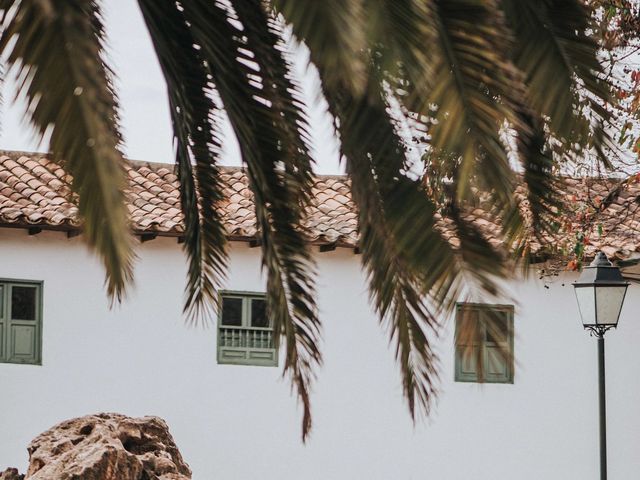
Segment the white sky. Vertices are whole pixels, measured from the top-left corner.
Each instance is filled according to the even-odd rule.
[[[125,155],[132,159],[157,162],[173,162],[172,135],[165,84],[149,37],[137,4],[136,0],[104,0],[110,64],[118,75],[117,88],[121,106],[122,128],[125,140]],[[301,52],[296,55],[296,72],[303,81],[305,99],[310,108],[310,121],[312,129],[314,157],[317,161],[317,173],[338,173],[342,171],[338,159],[337,141],[333,136],[329,118],[325,111],[325,105],[317,100],[317,77],[312,73],[306,73],[306,55]],[[3,100],[0,117],[0,149],[8,150],[47,151],[47,145],[39,145],[34,140],[29,127],[22,121],[23,105],[12,103],[15,91],[10,81],[2,86]],[[227,165],[240,165],[239,152],[229,126],[225,125],[225,154],[221,163]]]

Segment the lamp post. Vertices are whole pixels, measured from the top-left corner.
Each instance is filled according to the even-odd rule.
[[[577,281],[573,283],[581,317],[584,328],[597,337],[598,351],[599,407],[600,452],[600,480],[607,480],[606,431],[605,365],[604,348],[604,335],[610,328],[616,328],[621,310],[629,283],[624,280],[619,269],[611,264],[603,252],[598,252],[592,263],[584,269]]]

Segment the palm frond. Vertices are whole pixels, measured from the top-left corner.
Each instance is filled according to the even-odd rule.
[[[247,46],[254,54],[254,61],[257,63],[262,76],[262,88],[268,91],[266,95],[271,103],[271,107],[284,137],[279,147],[287,150],[285,154],[289,162],[284,165],[290,180],[295,180],[298,185],[291,185],[292,189],[300,195],[297,201],[303,208],[309,204],[313,182],[313,162],[309,147],[311,141],[310,128],[305,112],[306,108],[303,100],[301,87],[291,73],[292,67],[287,55],[287,47],[283,38],[284,34],[283,23],[266,11],[261,9],[258,2],[239,2],[233,5],[245,28]]]
[[[390,179],[373,166],[366,152],[349,145],[343,145],[343,152],[347,159],[347,167],[352,183],[352,195],[359,209],[360,245],[363,265],[368,277],[370,295],[382,325],[389,331],[390,340],[395,343],[397,361],[400,367],[403,381],[403,390],[412,418],[416,417],[416,405],[420,411],[428,412],[434,395],[437,381],[437,361],[428,337],[428,331],[435,332],[438,326],[436,318],[430,310],[423,295],[427,289],[422,286],[421,277],[410,262],[414,258],[417,245],[401,244],[394,235],[407,227],[413,234],[404,234],[405,238],[422,239],[421,243],[432,242],[437,235],[432,226],[417,235],[417,229],[433,218],[434,210],[420,211],[415,223],[410,226],[410,216],[417,208],[406,209],[398,215],[397,207],[408,200],[414,200],[411,190],[419,192],[419,186],[411,183],[405,178],[396,185],[388,185]],[[432,265],[429,274],[435,277],[444,272],[443,265]],[[429,263],[436,263],[443,257],[432,258]],[[387,192],[381,191],[378,182],[382,183]],[[349,130],[349,125],[345,123],[344,136]]]
[[[377,74],[372,73],[367,93],[359,97],[348,96],[345,89],[332,90],[331,84],[322,83],[331,113],[336,117],[336,126],[342,139],[341,145],[351,183],[351,192],[359,210],[360,244],[363,265],[367,273],[370,293],[375,308],[396,347],[396,357],[401,370],[404,394],[413,419],[419,411],[427,414],[436,391],[437,379],[437,360],[429,339],[429,333],[434,334],[440,328],[435,314],[452,306],[451,300],[459,295],[465,268],[463,259],[443,237],[437,221],[436,208],[422,187],[419,179],[412,179],[407,172],[408,161],[403,143],[396,131],[385,96],[383,83]],[[476,274],[483,279],[483,285],[492,285],[490,277],[501,262],[485,263],[491,270],[476,270]],[[320,67],[321,80],[324,72]]]
[[[305,43],[314,53],[315,60],[312,62],[317,66],[322,66],[326,72],[324,81],[334,86],[340,85],[354,93],[363,91],[366,83],[366,57],[362,54],[368,45],[366,35],[367,12],[362,0],[345,1],[341,0],[271,0],[272,5],[291,27],[294,35],[298,40]]]
[[[430,82],[433,73],[430,52],[425,46],[434,43],[436,32],[431,3],[418,0],[365,0],[365,7],[368,16],[367,27],[369,47],[373,50],[376,63],[392,85],[397,83],[397,88],[403,92],[411,93],[410,97],[402,100],[411,112],[424,112],[427,107],[424,103],[428,97]]]
[[[50,148],[56,161],[60,162],[73,177],[72,188],[78,195],[78,209],[84,221],[84,233],[90,246],[97,251],[105,267],[108,294],[113,299],[120,300],[132,275],[132,253],[124,191],[126,180],[123,157],[120,151],[121,138],[118,128],[117,100],[112,87],[112,74],[104,59],[104,31],[101,13],[97,2],[82,0],[31,2],[33,1],[4,0],[0,4],[3,14],[2,34],[0,38],[0,51],[7,57],[10,70],[22,83],[20,89],[28,103],[26,116],[41,139],[50,132]]]
[[[504,275],[503,266],[503,252],[499,252],[489,241],[474,222],[465,217],[463,208],[459,203],[456,196],[452,191],[445,209],[445,218],[451,221],[455,231],[455,236],[459,244],[458,251],[463,263],[470,266],[466,273],[468,278],[467,283],[475,283],[479,285],[481,290],[492,295],[497,295],[498,290],[494,282],[493,276]]]
[[[578,0],[549,0],[537,3],[506,0],[504,6],[508,21],[515,34],[515,62],[525,75],[530,103],[537,115],[548,118],[551,131],[556,135],[571,149],[573,144],[578,143],[583,147],[593,145],[597,151],[603,149],[612,142],[604,129],[604,124],[612,118],[604,107],[610,99],[610,86],[605,78],[602,66],[598,59],[598,45],[588,31],[591,25],[590,12],[583,2]],[[609,161],[605,155],[598,155],[605,166],[610,166]]]
[[[470,183],[473,177],[486,186],[508,209],[512,203],[515,180],[513,171],[509,164],[506,148],[500,138],[500,130],[507,123],[521,135],[529,135],[525,127],[519,120],[517,113],[523,108],[524,86],[508,56],[510,38],[500,9],[495,1],[478,2],[470,0],[437,0],[434,4],[438,34],[437,53],[434,57],[434,76],[429,104],[436,104],[435,125],[429,130],[432,145],[435,149],[459,155],[461,159],[460,172],[458,176],[457,194],[460,199],[468,196]]]
[[[224,195],[217,164],[222,147],[217,122],[213,121],[216,108],[209,91],[211,87],[204,61],[199,51],[194,48],[195,42],[181,12],[171,3],[148,0],[140,0],[139,4],[153,41],[168,88],[169,100],[173,126],[177,168],[185,227],[185,238],[184,245],[189,261],[185,308],[189,319],[196,320],[206,318],[208,307],[217,303],[217,290],[225,273],[227,261],[226,248],[226,231],[221,217],[220,208]],[[192,157],[196,163],[195,173],[192,165]]]
[[[303,407],[302,437],[306,438],[311,428],[310,391],[314,367],[322,361],[319,349],[320,324],[317,317],[313,276],[314,266],[306,247],[303,234],[299,229],[305,206],[298,203],[301,198],[299,188],[309,189],[300,183],[301,177],[287,166],[299,164],[300,157],[292,158],[290,132],[303,131],[297,122],[301,115],[282,116],[276,108],[286,97],[264,86],[269,74],[261,67],[252,48],[254,36],[259,36],[254,20],[240,16],[242,9],[230,10],[223,5],[213,4],[205,0],[197,0],[184,5],[184,14],[190,26],[192,34],[206,61],[215,86],[240,144],[242,157],[248,168],[248,176],[254,197],[263,255],[262,264],[267,273],[267,306],[274,323],[275,333],[286,340],[285,373],[289,374]],[[302,107],[297,103],[285,105],[292,112]],[[261,2],[254,0],[250,4],[257,9],[262,9]],[[282,123],[287,121],[296,123],[283,128]],[[279,65],[286,65],[285,60],[280,60]]]
[[[528,237],[540,224],[543,200],[535,196],[542,192],[539,188],[550,177],[530,175],[545,157],[537,144],[539,131],[534,131],[523,112],[529,112],[527,92],[524,77],[511,60],[513,41],[500,5],[495,1],[479,2],[464,0],[434,2],[438,34],[432,90],[427,105],[436,105],[433,123],[429,128],[431,149],[424,158],[428,163],[430,155],[444,152],[459,158],[451,168],[457,192],[455,202],[461,208],[480,191],[489,195],[493,204],[494,215],[500,222],[505,243],[519,251],[527,245]],[[517,179],[509,158],[508,140],[504,138],[508,131],[518,140],[517,156],[529,175],[524,179],[532,184],[528,191],[529,203],[524,205],[516,194]],[[524,213],[529,208],[534,208],[533,225]],[[551,201],[549,194],[543,201]]]
[[[527,208],[531,216],[530,225],[530,230],[527,235],[540,237],[553,231],[554,219],[562,205],[557,177],[554,171],[555,162],[551,153],[547,146],[543,120],[529,113],[522,115],[522,120],[527,124],[529,129],[532,133],[527,137],[518,139],[519,143],[518,149],[521,153],[520,157],[523,168],[523,183],[526,189]]]

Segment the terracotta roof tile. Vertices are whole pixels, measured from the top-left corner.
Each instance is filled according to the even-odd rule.
[[[70,178],[61,167],[42,154],[14,152],[0,152],[0,226],[37,226],[67,230],[80,228],[81,224],[74,198],[69,187]],[[590,239],[586,247],[588,253],[600,249],[617,258],[626,258],[640,251],[640,186],[637,182],[621,185],[612,180],[597,181],[568,178],[563,183],[567,201],[566,211],[559,214],[575,221],[590,204],[592,217]],[[127,165],[129,210],[133,229],[136,233],[150,232],[165,235],[180,236],[183,229],[177,178],[171,165],[131,162]],[[312,205],[309,209],[305,229],[310,241],[316,243],[329,243],[347,247],[356,247],[358,238],[356,209],[351,199],[349,180],[343,176],[318,176],[314,185]],[[228,235],[234,239],[247,239],[255,237],[256,231],[253,196],[248,186],[248,180],[241,168],[225,167],[221,171],[225,197],[221,208]],[[485,233],[488,240],[495,245],[500,244],[499,229],[488,211],[476,207],[466,215]],[[445,220],[441,222],[444,235],[454,246],[459,243]],[[553,242],[572,241],[570,228],[563,238],[555,238]],[[615,188],[615,196],[606,197]]]

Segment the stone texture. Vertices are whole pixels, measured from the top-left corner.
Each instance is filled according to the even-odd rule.
[[[165,422],[157,417],[130,418],[119,414],[104,413],[77,418],[63,422],[36,437],[28,446],[29,465],[25,480],[191,480],[191,472],[177,448]]]
[[[0,480],[24,480],[24,476],[23,474],[19,474],[19,471],[15,468],[7,468],[4,472],[0,472]]]

